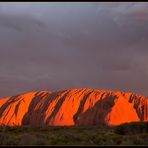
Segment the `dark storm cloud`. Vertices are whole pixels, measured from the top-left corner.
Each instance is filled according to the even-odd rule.
[[[66,89],[83,87],[88,88],[105,89],[136,92],[144,95],[148,95],[147,91],[148,85],[148,65],[147,67],[148,59],[147,43],[148,37],[148,3],[92,3],[30,3],[3,3],[0,4],[0,65],[1,69],[0,74],[0,93],[2,97],[30,91],[45,90],[53,91]]]

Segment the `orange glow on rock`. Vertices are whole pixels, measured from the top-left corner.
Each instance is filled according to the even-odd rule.
[[[112,125],[117,125],[127,122],[140,121],[140,120],[138,116],[134,107],[133,108],[133,104],[129,103],[127,98],[121,97],[119,97],[116,101],[115,99],[115,103],[113,107],[108,115],[106,119],[107,123],[107,124]]]
[[[0,99],[0,125],[6,125],[10,126],[21,125],[43,125],[41,126],[47,125],[60,126],[83,125],[96,125],[100,123],[104,123],[111,126],[118,125],[122,123],[130,122],[135,121],[148,121],[148,98],[134,94],[130,93],[118,92],[114,92],[107,90],[99,90],[87,89],[75,89],[57,92],[53,92],[53,93],[45,91],[35,92],[28,93],[16,96]]]

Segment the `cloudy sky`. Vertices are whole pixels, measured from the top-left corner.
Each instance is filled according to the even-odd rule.
[[[0,5],[0,97],[4,97],[32,91],[39,91],[41,90],[54,91],[75,88],[85,88],[104,89],[116,91],[127,91],[137,93],[143,95],[148,96],[148,13],[148,3],[140,2],[128,2],[120,3],[114,2],[110,3],[104,2],[87,2],[83,3],[71,2],[68,3],[64,2],[43,2],[45,3],[37,2],[17,2],[9,3],[1,2]]]

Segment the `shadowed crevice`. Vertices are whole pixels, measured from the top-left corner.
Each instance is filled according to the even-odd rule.
[[[9,113],[11,109],[11,104],[12,106],[15,102],[19,101],[15,107],[14,112],[11,116],[7,124],[9,124],[14,116],[17,116],[19,109],[19,107],[21,103],[21,101],[23,101],[21,97],[18,95],[16,96],[10,97],[9,100],[7,100],[5,104],[4,103],[0,109],[0,118],[4,115],[3,121],[4,121],[7,116]],[[7,110],[7,113],[4,114],[5,111],[9,106],[8,112]]]
[[[109,95],[106,95],[104,99],[99,98],[101,99],[97,101],[93,107],[88,109],[84,112],[81,115],[79,119],[76,124],[79,125],[97,125],[101,123],[106,124],[105,118],[111,110],[115,103],[114,101],[116,98],[116,96],[114,96],[107,94]],[[102,96],[104,95],[103,93]]]
[[[111,112],[112,108],[113,107],[115,103],[115,99],[117,99],[116,96],[110,95],[112,94],[108,94],[103,98],[105,99],[100,98],[102,99],[98,100],[92,109],[92,111],[93,109],[95,113],[92,120],[92,125],[96,125],[100,123],[106,124],[107,120],[106,122],[106,116],[109,115],[107,114]],[[104,94],[105,96],[105,93]],[[89,110],[88,111],[89,113]]]
[[[49,98],[49,97],[51,94],[47,92],[48,93],[41,92],[37,92],[32,99],[32,100],[29,106],[28,110],[24,115],[22,119],[22,125],[27,125],[32,124],[30,122],[32,114],[36,115],[39,111],[39,110],[44,109],[39,107],[37,110],[34,110],[36,106],[37,106],[39,102],[43,100],[45,97],[48,98]]]
[[[14,114],[17,116],[19,109],[19,107],[21,103],[23,100],[20,100],[16,106],[15,109]]]
[[[69,91],[67,92],[65,93],[67,94],[63,94],[65,95],[61,97],[57,103],[54,109],[49,117],[47,118],[46,123],[47,125],[51,120],[51,119],[55,117],[59,110],[65,100],[67,95],[70,91]]]
[[[35,94],[35,96],[32,100],[29,106],[29,108],[27,112],[27,114],[26,112],[22,120],[22,125],[27,125],[34,124],[31,118],[33,117],[31,116],[38,115],[39,113],[39,117],[36,118],[38,118],[37,122],[38,126],[39,124],[44,125],[45,114],[50,104],[51,103],[62,93],[64,92],[62,91],[58,92],[60,91],[52,93],[47,92],[46,94],[42,93],[39,92]],[[34,109],[40,102],[40,106],[35,110]]]
[[[15,108],[14,112],[10,118],[8,122],[8,124],[9,124],[13,117],[16,116],[17,116],[19,107],[22,100],[20,100],[17,104]]]
[[[17,116],[19,109],[18,111],[21,101],[23,100],[20,100],[16,106],[14,112],[10,118],[8,122],[8,124],[9,124],[13,117],[16,116]]]
[[[0,109],[0,118],[1,118],[7,107],[20,99],[19,96],[19,95],[11,97],[6,101],[7,102],[3,104]],[[10,110],[10,109],[9,108],[9,110]],[[7,113],[8,115],[8,112]]]
[[[9,108],[3,119],[4,122],[5,120],[5,119],[7,116],[11,108],[11,106],[9,106]]]
[[[93,91],[90,92],[86,95],[84,97],[80,103],[77,113],[73,116],[73,120],[76,126],[77,124],[78,126],[78,116],[82,113],[84,106],[85,103],[87,99],[90,95],[92,92]]]
[[[143,103],[139,100],[142,99],[140,95],[139,97],[134,94],[131,94],[128,102],[131,103],[134,101],[134,106],[133,106],[136,112],[138,117],[139,117],[140,121],[144,121],[145,111],[144,112],[145,109],[145,105],[143,101]],[[141,102],[142,104],[141,108],[140,106],[139,108]]]

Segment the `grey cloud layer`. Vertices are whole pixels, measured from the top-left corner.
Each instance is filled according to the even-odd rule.
[[[0,3],[0,65],[1,69],[0,76],[0,96],[7,96],[30,91],[45,90],[55,91],[57,90],[81,87],[101,89],[107,89],[125,91],[130,91],[146,95],[148,95],[147,89],[148,87],[148,65],[148,53],[147,49],[148,39],[148,3],[30,3]]]

